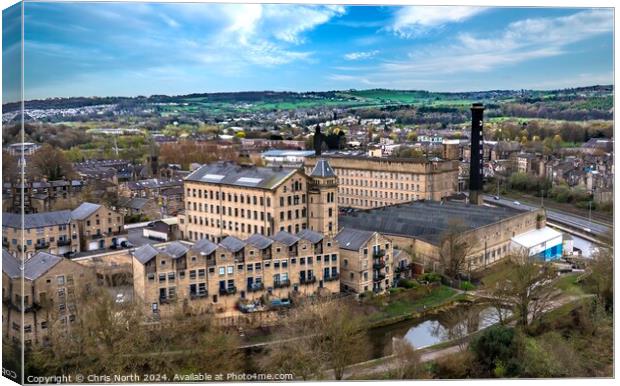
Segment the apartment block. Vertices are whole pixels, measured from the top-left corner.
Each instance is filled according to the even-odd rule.
[[[349,228],[343,228],[335,237],[339,244],[341,260],[341,283],[343,291],[351,291],[359,294],[370,291],[377,293],[386,292],[393,284],[393,256],[394,250],[391,240],[377,232],[360,230]]]
[[[318,168],[308,175],[299,169],[277,167],[271,168],[237,164],[230,162],[217,162],[200,167],[184,180],[185,198],[185,212],[180,218],[181,238],[196,241],[206,238],[214,242],[219,242],[228,236],[246,238],[256,233],[268,236],[274,235],[278,232],[298,233],[307,228],[321,233],[330,234],[337,232],[337,187],[335,178],[327,162],[320,162]]]
[[[444,197],[454,194],[458,189],[458,161],[450,161],[435,159],[409,159],[338,155],[322,155],[332,167],[337,178],[338,190],[338,206],[367,209],[423,199],[439,201]],[[307,172],[314,169],[317,163],[317,157],[307,157],[304,162],[304,167]]]
[[[295,235],[282,230],[269,238],[256,233],[243,240],[229,235],[217,243],[205,238],[193,243],[174,241],[160,248],[146,245],[136,249],[133,255],[133,271],[134,293],[153,313],[163,315],[173,310],[175,305],[196,312],[231,313],[241,304],[276,298],[291,298],[310,295],[322,290],[334,294],[340,290],[340,265],[338,244],[331,238],[307,229]]]
[[[88,203],[83,203],[71,212],[71,217],[77,224],[78,230],[80,237],[80,250],[87,251],[101,249],[118,245],[124,240],[126,240],[126,234],[123,229],[124,219],[122,215],[100,204]]]
[[[17,342],[21,341],[21,332],[23,328],[25,345],[44,343],[48,332],[52,325],[57,323],[61,326],[68,326],[76,321],[76,297],[83,291],[96,282],[96,276],[92,269],[65,258],[44,252],[38,252],[24,263],[23,276],[24,289],[22,293],[22,272],[20,268],[20,261],[3,248],[2,262],[3,308],[3,329],[4,337]]]
[[[13,255],[26,259],[32,257],[35,253],[44,251],[53,254],[61,255],[70,252],[80,252],[79,232],[76,221],[72,218],[70,210],[29,214],[24,215],[22,227],[22,218],[21,214],[7,213],[2,213],[2,246]]]

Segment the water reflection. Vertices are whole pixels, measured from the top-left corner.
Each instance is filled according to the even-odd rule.
[[[370,337],[374,347],[373,358],[391,354],[391,346],[392,338],[403,338],[417,349],[452,340],[458,339],[499,322],[500,318],[497,309],[493,307],[469,306],[463,306],[436,316],[422,320],[407,321],[371,330]],[[509,310],[502,310],[502,316],[504,320],[509,314]]]

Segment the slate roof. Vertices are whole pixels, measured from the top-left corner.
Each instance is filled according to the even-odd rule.
[[[126,197],[119,200],[119,206],[132,209],[139,210],[140,210],[148,203],[149,199],[145,198],[136,197],[130,198],[126,198]]]
[[[186,254],[189,250],[189,248],[183,244],[177,241],[175,241],[168,244],[164,247],[161,250],[161,252],[166,254],[175,259],[179,258]]]
[[[24,278],[26,279],[33,280],[37,279],[59,263],[64,259],[63,257],[54,255],[44,252],[39,252],[24,263]]]
[[[260,234],[254,234],[245,240],[246,243],[251,245],[259,249],[264,249],[270,246],[273,242],[273,240],[266,237]]]
[[[300,238],[292,234],[285,231],[279,231],[279,232],[272,236],[271,239],[279,242],[288,246],[291,246],[300,240]]]
[[[217,244],[214,243],[208,239],[204,238],[196,242],[191,248],[192,251],[196,251],[202,254],[207,255],[211,254],[211,253],[217,249]]]
[[[231,162],[221,161],[201,166],[185,178],[186,180],[216,184],[238,186],[258,188],[271,190],[275,188],[296,172],[298,169],[286,168],[274,168],[250,166],[242,166]]]
[[[451,221],[457,221],[467,229],[472,230],[504,220],[522,213],[521,210],[505,207],[494,207],[483,205],[479,206],[453,201],[438,202],[430,201],[415,201],[413,202],[354,212],[348,215],[339,215],[339,225],[343,227],[369,231],[375,231],[383,234],[413,237],[438,246],[442,233],[448,229]]]
[[[102,207],[100,206],[102,205],[91,203],[87,202],[83,203],[71,212],[71,216],[75,219],[79,220],[83,220],[90,216],[91,215],[97,210]]]
[[[319,242],[323,239],[323,235],[317,232],[313,231],[309,229],[304,229],[297,234],[297,237],[307,240],[315,244]]]
[[[222,240],[219,245],[225,248],[234,253],[237,252],[245,247],[246,244],[247,243],[233,236],[228,236]]]
[[[151,245],[150,244],[146,244],[134,250],[134,256],[140,263],[145,264],[147,263],[159,253],[159,251]]]
[[[368,242],[375,232],[371,231],[365,230],[360,230],[352,228],[344,228],[334,237],[338,241],[340,248],[353,251],[357,251]]]
[[[333,170],[326,159],[319,159],[310,175],[310,176],[315,177],[335,177]]]
[[[71,219],[71,210],[60,210],[62,211],[46,212],[24,215],[24,229],[46,227],[70,223]],[[21,219],[21,214],[9,213],[2,212],[2,225],[13,228],[22,228]]]
[[[7,250],[3,248],[2,251],[2,268],[3,272],[7,274],[11,278],[17,278],[21,277],[20,263],[17,258],[10,254]]]

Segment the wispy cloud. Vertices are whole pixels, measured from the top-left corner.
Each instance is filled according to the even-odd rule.
[[[384,60],[378,69],[365,66],[343,68],[348,69],[349,75],[354,74],[361,76],[367,81],[386,86],[399,79],[417,78],[425,76],[438,78],[442,76],[460,73],[484,73],[495,69],[536,59],[552,57],[567,53],[571,44],[584,41],[600,34],[613,31],[613,18],[610,10],[591,10],[578,12],[572,15],[552,18],[533,18],[517,21],[508,25],[506,29],[498,34],[484,37],[462,32],[456,36],[457,43],[418,48],[410,53],[405,60]]]
[[[377,55],[379,52],[378,50],[374,50],[372,51],[367,51],[353,52],[345,54],[344,57],[347,60],[353,61],[358,60],[364,60],[369,59]]]
[[[415,37],[450,23],[456,23],[464,21],[484,11],[486,8],[467,6],[407,6],[401,8],[395,13],[393,21],[386,29],[404,38],[410,38]]]

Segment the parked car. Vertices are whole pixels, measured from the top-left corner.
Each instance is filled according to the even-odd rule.
[[[124,248],[132,248],[135,246],[132,243],[126,240],[121,242],[121,246]]]
[[[291,306],[291,303],[289,299],[272,299],[271,302],[271,307],[274,308],[287,308]]]
[[[65,253],[62,255],[66,258],[70,258],[69,259],[76,257],[77,254],[74,252],[70,251]]]
[[[492,198],[494,198],[494,200],[500,200],[500,197],[496,195]]]
[[[520,202],[518,201],[514,201],[513,204],[518,205],[520,205]]]

